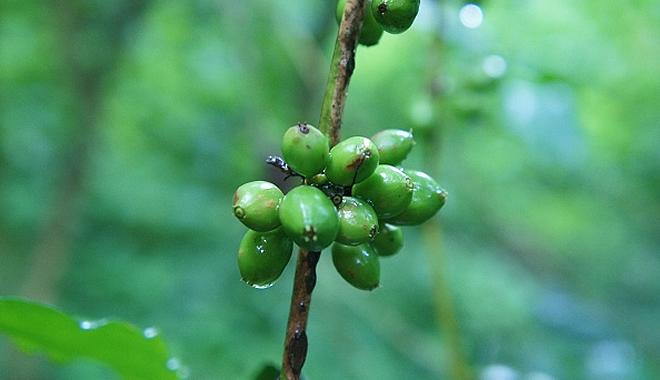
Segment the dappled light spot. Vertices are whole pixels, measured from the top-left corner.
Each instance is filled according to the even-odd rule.
[[[590,374],[595,378],[628,378],[633,374],[635,359],[635,350],[633,346],[627,342],[623,341],[602,341],[593,345],[589,352],[586,365]]]
[[[463,25],[469,28],[477,28],[482,24],[484,15],[482,9],[478,5],[472,4],[467,4],[462,7],[459,13],[459,19]]]
[[[503,76],[506,72],[507,68],[507,64],[503,57],[496,55],[490,55],[484,59],[482,64],[482,68],[486,74],[490,77],[495,78],[499,78]]]
[[[519,378],[517,371],[510,367],[502,364],[494,364],[488,366],[484,368],[480,375],[479,380],[518,380]]]
[[[525,380],[555,380],[555,378],[547,373],[534,371],[529,373],[525,376]]]
[[[168,371],[176,372],[177,378],[181,379],[185,379],[189,378],[190,374],[189,368],[181,363],[180,359],[176,357],[171,357],[166,363],[166,367]]]

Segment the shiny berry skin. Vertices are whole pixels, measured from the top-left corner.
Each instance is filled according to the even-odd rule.
[[[371,4],[371,10],[375,19],[383,28],[387,32],[391,34],[399,34],[404,32],[409,29],[417,15],[420,5],[420,0],[373,0]]]
[[[415,190],[411,201],[407,208],[401,213],[386,220],[386,222],[396,225],[418,225],[426,221],[435,215],[446,202],[447,193],[434,179],[424,172],[410,169],[404,169],[404,173],[410,177],[414,184]]]
[[[380,219],[388,219],[393,217],[404,211],[412,199],[413,195],[414,184],[410,178],[400,170],[390,165],[378,165],[374,173],[364,181],[356,184],[352,188],[352,196],[362,199],[371,204]]]
[[[333,203],[322,191],[315,187],[303,185],[294,188],[287,193],[280,204],[279,211],[280,220],[285,231],[297,245],[304,249],[315,251],[320,251],[330,245],[335,239],[339,230],[339,219],[337,210]]]
[[[331,149],[325,173],[327,178],[333,183],[338,185],[347,186],[363,181],[371,175],[379,164],[379,154],[376,146],[372,141],[365,137],[354,136],[339,143]]]
[[[370,4],[368,4],[361,29],[359,41],[359,44],[366,46],[372,46],[378,43],[384,31],[381,25],[376,20],[370,8]],[[341,22],[342,16],[346,4],[346,0],[339,0],[337,4],[336,15],[338,26]],[[371,4],[371,0],[367,1]]]
[[[370,138],[377,147],[379,152],[379,158],[380,164],[387,164],[395,166],[399,165],[409,154],[415,144],[412,133],[413,132],[395,129],[388,129],[379,132]]]
[[[326,165],[329,151],[329,145],[327,137],[321,131],[309,124],[302,123],[290,127],[284,134],[281,145],[281,149],[283,157],[287,164],[296,172],[306,177],[310,177],[322,172]]]
[[[236,191],[233,197],[232,208],[233,214],[247,227],[253,230],[262,232],[272,230],[278,227],[280,223],[278,209],[280,203],[283,197],[282,191],[275,185],[266,181],[253,181],[241,185]]]
[[[341,202],[338,206],[339,224],[339,231],[335,240],[340,243],[347,245],[356,245],[369,242],[377,235],[379,222],[376,214],[372,207],[364,201],[350,196],[344,196]]]
[[[238,264],[242,280],[254,287],[263,288],[271,286],[280,276],[288,263],[292,254],[293,246],[292,240],[287,236],[282,227],[266,232],[259,232],[252,230],[248,230],[241,241],[238,256]]]
[[[380,257],[389,257],[399,252],[403,246],[403,233],[400,227],[385,223],[381,223],[379,227],[379,231],[378,233],[371,243],[374,249]]]
[[[334,265],[341,277],[354,287],[364,290],[373,290],[379,286],[380,278],[380,264],[378,255],[369,243],[362,244],[355,246],[344,245],[340,243],[334,243],[332,247],[332,259]]]

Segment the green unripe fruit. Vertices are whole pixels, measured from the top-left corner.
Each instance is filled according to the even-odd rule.
[[[278,209],[280,203],[283,197],[282,191],[275,185],[266,181],[253,181],[241,185],[235,192],[232,205],[233,213],[244,225],[253,230],[258,231],[269,231],[277,228],[280,224]]]
[[[379,160],[380,164],[387,164],[395,166],[400,164],[408,155],[415,144],[412,133],[408,131],[393,129],[388,129],[380,132],[371,137],[372,142],[377,146],[379,154]]]
[[[371,46],[377,44],[383,33],[383,28],[376,20],[370,9],[370,4],[368,4],[361,29],[360,37],[358,42],[365,46]],[[341,23],[344,9],[346,4],[346,0],[339,0],[337,4],[336,16],[338,25]],[[368,1],[371,3],[371,0]]]
[[[281,145],[281,149],[283,157],[287,164],[296,172],[306,177],[310,177],[322,172],[326,165],[329,151],[329,145],[327,137],[321,131],[309,124],[299,124],[289,128],[284,134]]]
[[[380,257],[386,257],[391,256],[399,252],[403,246],[403,232],[401,228],[387,223],[382,223],[379,227],[379,232],[371,243],[374,249]]]
[[[333,183],[338,185],[347,186],[363,181],[373,173],[378,165],[379,161],[379,155],[376,145],[370,140],[364,137],[354,136],[339,143],[331,149],[325,173],[328,179]]]
[[[311,185],[319,186],[328,185],[329,181],[324,173],[320,173],[311,177],[307,177],[306,180],[306,184]]]
[[[412,24],[419,10],[420,4],[420,0],[373,0],[371,4],[371,10],[375,19],[383,28],[387,32],[393,34],[399,34],[405,32]]]
[[[391,218],[403,212],[412,200],[414,185],[411,179],[400,170],[390,165],[378,165],[374,173],[364,181],[354,185],[352,189],[352,195],[366,201],[372,205],[377,214],[380,219],[386,219]]]
[[[332,247],[332,255],[333,263],[339,274],[350,284],[358,289],[367,290],[373,290],[379,286],[380,276],[380,265],[379,258],[377,254],[369,243],[353,246],[345,245],[338,243],[334,243]]]
[[[242,280],[254,287],[263,288],[271,286],[280,276],[288,263],[292,253],[293,247],[293,243],[281,227],[274,230],[266,232],[258,232],[250,229],[244,236],[240,244],[238,255],[238,264]]]
[[[279,216],[285,231],[299,247],[312,251],[320,251],[330,245],[336,238],[339,228],[339,220],[337,210],[331,200],[320,189],[310,186],[298,186],[285,195],[279,207]]]
[[[354,197],[344,196],[338,207],[339,223],[339,231],[335,241],[348,245],[356,245],[369,242],[378,234],[378,219],[376,214],[372,207],[366,202]]]
[[[404,172],[410,177],[414,184],[415,190],[411,201],[407,208],[401,213],[385,221],[389,223],[397,225],[417,225],[426,221],[435,215],[446,202],[447,194],[434,179],[424,172],[404,168]]]

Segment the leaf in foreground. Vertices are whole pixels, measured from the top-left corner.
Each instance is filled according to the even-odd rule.
[[[132,325],[122,321],[108,320],[103,319],[98,321],[78,320],[50,306],[19,298],[0,297],[0,332],[8,335],[16,345],[28,352],[44,352],[57,363],[63,363],[80,358],[92,359],[109,366],[126,380],[137,380],[152,379],[157,380],[178,379],[186,375],[178,360],[169,356],[168,351],[157,330],[151,327],[143,331]]]

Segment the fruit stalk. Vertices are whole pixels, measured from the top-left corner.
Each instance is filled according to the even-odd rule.
[[[367,5],[367,0],[347,0],[334,48],[329,73],[328,82],[322,105],[319,128],[323,133],[329,136],[331,146],[336,145],[340,140],[341,125],[346,97],[351,76],[355,67],[355,52],[357,47],[362,21],[364,17]],[[316,266],[320,257],[320,253],[300,248],[297,260],[290,310],[286,333],[280,380],[299,380],[302,368],[306,359],[307,349],[307,339],[306,330],[309,310],[313,288],[316,283]]]
[[[319,129],[330,137],[330,147],[337,144],[340,140],[341,125],[348,88],[351,76],[355,67],[355,53],[360,35],[361,28],[367,7],[367,0],[348,0],[345,7],[334,47],[324,99],[322,106],[319,124]]]

